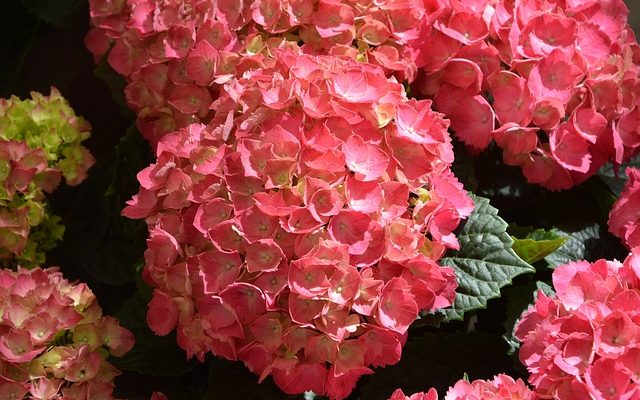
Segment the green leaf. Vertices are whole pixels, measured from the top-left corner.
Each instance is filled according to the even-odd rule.
[[[21,2],[28,11],[40,19],[59,28],[65,26],[74,15],[82,11],[86,3],[86,0],[21,0]]]
[[[507,299],[506,305],[507,319],[503,324],[507,333],[502,336],[510,347],[509,354],[516,353],[521,343],[514,337],[514,329],[523,314],[535,301],[539,289],[544,293],[549,296],[554,294],[553,288],[545,282],[531,280],[523,285],[510,287],[504,290],[504,294]]]
[[[640,168],[640,156],[637,156],[626,163],[616,167],[611,163],[606,164],[598,171],[598,176],[608,187],[613,194],[619,197],[625,184],[628,179],[626,172],[626,167],[631,167]]]
[[[536,283],[536,288],[541,291],[548,296],[556,295],[555,294],[555,292],[552,286],[546,283],[546,282],[539,281],[537,282]]]
[[[477,196],[473,196],[476,208],[457,235],[460,242],[460,250],[453,252],[441,260],[441,264],[453,267],[459,283],[455,301],[452,307],[441,311],[444,321],[457,320],[462,319],[465,312],[486,307],[488,299],[500,297],[500,288],[511,283],[512,279],[520,274],[536,272],[534,268],[518,256],[512,248],[513,241],[506,231],[508,224],[498,216],[498,210],[491,206],[488,199]]]
[[[542,259],[555,251],[565,243],[568,237],[559,235],[554,231],[547,231],[543,229],[539,229],[530,233],[523,239],[512,237],[514,241],[513,248],[516,254],[526,262],[532,264]]]
[[[556,230],[558,232],[566,235],[570,238],[558,249],[544,258],[551,268],[573,261],[582,260],[586,260],[592,262],[600,258],[611,259],[622,259],[626,256],[627,252],[618,240],[597,223],[595,223],[573,232]]]
[[[116,72],[109,64],[107,60],[106,54],[99,62],[94,70],[94,74],[102,80],[103,80],[111,92],[112,98],[119,107],[123,115],[131,120],[135,120],[135,115],[132,110],[128,107],[124,93],[125,93],[126,82],[123,76]]]

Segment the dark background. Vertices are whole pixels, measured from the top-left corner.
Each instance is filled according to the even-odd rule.
[[[88,4],[83,0],[0,0],[0,98],[14,94],[25,99],[32,89],[46,94],[53,84],[68,99],[78,115],[84,116],[93,126],[92,137],[85,143],[97,160],[87,181],[75,188],[61,186],[51,199],[53,211],[63,217],[67,230],[63,243],[48,256],[48,264],[61,266],[67,277],[87,282],[99,298],[105,313],[115,315],[137,335],[137,347],[123,360],[112,360],[124,373],[116,380],[118,396],[129,399],[148,399],[152,390],[162,390],[172,399],[287,399],[270,381],[257,385],[256,378],[241,365],[209,357],[203,365],[187,362],[175,343],[175,337],[157,338],[147,329],[144,322],[148,292],[135,278],[141,265],[146,229],[142,222],[125,220],[118,215],[124,203],[137,189],[135,173],[153,161],[149,149],[133,127],[133,116],[122,103],[121,79],[103,66],[97,68],[83,42],[88,26]],[[386,399],[397,386],[410,393],[435,386],[443,396],[447,387],[467,373],[471,379],[488,378],[501,371],[524,377],[522,368],[514,358],[507,355],[508,346],[501,336],[507,332],[504,323],[512,306],[507,298],[490,302],[489,310],[473,313],[463,322],[451,323],[440,329],[422,327],[414,328],[400,364],[376,372],[375,378],[363,377],[351,399]],[[602,198],[592,195],[594,183],[590,182],[564,194],[552,194],[524,184],[519,171],[500,167],[498,154],[489,152],[474,160],[469,159],[462,148],[457,168],[464,169],[469,162],[475,171],[466,182],[468,188],[489,197],[507,221],[522,225],[551,226],[578,220],[603,222]],[[640,22],[640,0],[626,0],[632,12],[630,19],[637,33]],[[566,204],[550,217],[546,203]],[[518,278],[515,283],[530,288],[531,278]],[[548,272],[543,271],[535,278],[548,278]],[[507,291],[504,297],[523,295]],[[474,333],[467,332],[475,320]]]

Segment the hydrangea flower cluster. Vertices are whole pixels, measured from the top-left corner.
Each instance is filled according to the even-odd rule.
[[[623,264],[616,261],[599,260],[593,263],[582,261],[559,266],[552,275],[556,296],[548,296],[539,291],[534,305],[525,312],[516,327],[515,335],[523,343],[518,356],[530,373],[529,381],[538,395],[544,398],[569,399],[636,399],[640,390],[640,350],[639,346],[640,330],[640,248],[634,248]]]
[[[333,57],[302,54],[296,46],[284,44],[243,76],[228,83],[212,107],[215,112],[210,125],[193,124],[164,137],[157,145],[157,162],[137,174],[142,188],[123,211],[124,216],[146,219],[150,230],[144,277],[155,289],[146,320],[155,333],[165,335],[177,327],[178,344],[191,356],[202,358],[207,351],[228,359],[240,359],[262,379],[270,375],[287,394],[309,390],[338,399],[348,396],[359,376],[373,372],[368,367],[397,363],[408,327],[422,310],[432,311],[451,305],[457,287],[453,270],[436,264],[447,249],[459,247],[453,231],[474,205],[449,169],[453,156],[446,120],[430,109],[430,101],[407,100],[403,86],[386,77],[381,67]]]
[[[276,37],[305,44],[305,53],[329,54],[355,58],[383,67],[388,76],[395,75],[398,79],[412,81],[417,72],[408,43],[419,37],[421,23],[427,12],[420,1],[394,1],[374,2],[358,0],[343,1],[323,0],[314,2],[305,0],[280,1],[264,0],[247,1],[227,0],[216,2],[197,0],[90,0],[92,27],[86,38],[86,45],[97,61],[108,52],[108,63],[129,81],[125,91],[128,104],[138,115],[138,125],[144,136],[154,144],[163,135],[194,122],[207,123],[211,116],[209,105],[217,96],[222,85],[232,77],[241,75],[244,70],[255,63],[252,59],[268,50],[267,42]]]
[[[44,252],[54,247],[55,243],[62,238],[64,228],[59,224],[60,218],[49,214],[45,194],[53,191],[63,178],[68,185],[76,185],[86,178],[88,168],[95,162],[90,152],[80,144],[89,136],[90,124],[76,115],[67,102],[56,89],[52,88],[49,97],[32,91],[30,100],[21,100],[16,97],[0,100],[0,258],[13,265],[17,263],[24,266],[41,265],[44,261]]]
[[[437,109],[451,119],[451,126],[461,140],[478,149],[485,149],[493,139],[503,151],[504,162],[509,165],[520,166],[527,180],[555,190],[568,188],[589,178],[607,161],[622,162],[638,152],[640,144],[640,79],[640,48],[627,21],[628,9],[622,0],[555,1],[551,0],[501,1],[475,0],[471,1],[428,1],[440,5],[432,24],[422,32],[423,45],[416,45],[418,55],[416,61],[421,74],[414,88],[423,94],[433,96]]]
[[[447,392],[443,400],[532,400],[536,397],[521,379],[515,380],[510,376],[503,374],[499,374],[491,380],[477,380],[470,382],[464,379],[457,381]],[[435,389],[431,388],[428,392],[422,393],[416,393],[410,396],[406,396],[401,389],[397,389],[388,400],[438,400],[438,395]]]
[[[0,399],[23,399],[26,395],[30,399],[46,400],[62,398],[71,400],[112,399],[113,378],[120,373],[106,359],[109,355],[122,356],[132,348],[135,337],[112,317],[104,316],[92,292],[86,285],[69,283],[56,268],[27,270],[20,268],[16,271],[0,270]]]
[[[273,37],[304,43],[305,52],[347,57],[383,66],[386,74],[402,81],[415,82],[414,92],[433,98],[438,110],[446,114],[459,138],[474,148],[485,149],[493,139],[503,150],[505,164],[520,166],[527,180],[554,189],[565,189],[585,180],[609,160],[619,163],[636,154],[640,145],[639,79],[640,49],[627,23],[628,10],[622,0],[593,0],[564,2],[533,0],[517,2],[490,0],[396,0],[294,1],[266,0],[213,2],[198,0],[91,0],[92,26],[85,42],[97,59],[108,52],[108,62],[129,81],[126,91],[128,103],[136,111],[141,132],[154,144],[160,136],[193,122],[207,123],[212,114],[208,106],[220,91],[220,86],[255,63],[254,57],[269,50],[267,44]]]
[[[628,180],[619,198],[613,206],[609,214],[608,226],[611,233],[620,238],[627,248],[632,248],[640,246],[640,169],[628,167],[625,171],[628,176]]]

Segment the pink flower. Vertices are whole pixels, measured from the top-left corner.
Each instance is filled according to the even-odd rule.
[[[564,123],[559,125],[556,129],[552,130],[549,136],[551,152],[555,159],[565,168],[569,170],[573,170],[584,173],[589,170],[591,159],[591,154],[589,154],[589,146],[587,140],[576,131],[572,124]]]
[[[13,96],[8,99],[0,99],[0,128],[2,135],[0,142],[0,184],[3,200],[0,209],[0,257],[6,265],[30,267],[42,264],[46,254],[61,238],[63,230],[58,217],[50,214],[46,196],[57,188],[63,178],[68,185],[74,186],[86,179],[88,169],[95,161],[87,149],[80,144],[89,136],[91,127],[83,118],[76,115],[68,103],[56,89],[52,87],[50,95],[46,96],[36,92],[31,92],[31,98],[23,100]],[[40,234],[29,237],[32,230],[36,230]]]
[[[17,271],[0,270],[0,301],[4,306],[0,313],[0,329],[2,336],[0,343],[0,360],[4,368],[0,378],[0,395],[4,398],[22,398],[29,392],[34,399],[48,400],[70,395],[75,399],[113,399],[113,378],[120,373],[105,360],[108,355],[122,356],[133,347],[134,337],[128,330],[120,326],[117,320],[103,315],[93,295],[86,285],[70,283],[55,268],[26,270],[19,267]]]
[[[406,281],[400,278],[393,278],[388,283],[382,293],[379,301],[377,313],[375,316],[379,324],[399,333],[404,334],[417,315],[418,308],[413,296],[410,292]]]
[[[357,1],[322,0],[313,4],[305,1],[258,0],[241,2],[229,0],[183,8],[180,2],[90,1],[91,25],[85,42],[96,60],[105,52],[112,67],[127,79],[127,102],[136,111],[139,130],[155,146],[160,138],[195,121],[218,127],[214,111],[222,101],[223,84],[269,66],[273,51],[302,44],[306,54],[325,55],[372,63],[398,82],[413,84],[412,91],[435,101],[436,107],[450,119],[452,130],[467,144],[481,151],[491,143],[492,132],[512,123],[539,133],[539,141],[529,155],[505,147],[504,163],[521,167],[526,179],[554,190],[569,188],[588,179],[607,161],[622,163],[640,151],[638,99],[633,94],[639,68],[632,56],[638,43],[628,30],[628,9],[620,2],[519,2],[383,1],[364,5]],[[355,125],[357,118],[375,119],[384,127],[396,112],[390,103],[381,102],[370,114],[358,116],[354,109],[381,99],[389,83],[383,77],[343,65],[337,68],[328,88],[309,81],[297,88],[268,73],[256,79],[268,81],[274,78],[283,83],[269,88],[259,85],[253,94],[272,109],[285,110],[298,97],[307,115],[319,118],[335,113]],[[561,122],[571,123],[589,145],[570,145],[571,153],[548,148],[563,142],[555,130]],[[288,183],[288,170],[295,167],[283,160],[269,162],[269,179],[274,188]],[[291,65],[299,78],[327,72],[312,62],[303,68]],[[400,137],[411,135],[410,128],[401,117],[398,124]],[[150,75],[165,76],[164,86],[150,80]],[[373,138],[360,135],[367,143]],[[164,74],[149,73],[164,70]]]
[[[520,359],[530,372],[529,379],[537,395],[565,399],[581,398],[610,399],[631,398],[638,389],[636,380],[631,379],[637,368],[638,311],[636,307],[640,302],[640,289],[636,265],[638,248],[634,248],[623,264],[602,260],[591,263],[584,261],[559,266],[554,272],[553,279],[556,295],[549,297],[539,292],[535,304],[525,312],[516,326],[515,335],[522,343]]]
[[[328,38],[339,34],[352,28],[354,23],[354,14],[352,9],[347,5],[331,0],[320,0],[317,11],[314,13],[313,22],[317,31],[321,37]]]
[[[521,379],[515,380],[508,375],[501,374],[494,376],[493,380],[477,380],[470,382],[467,380],[460,380],[450,387],[444,398],[446,400],[487,400],[510,399],[532,400],[536,397]],[[410,396],[406,396],[400,388],[394,391],[389,400],[438,400],[438,395],[435,389],[431,388],[426,392],[422,392],[416,393]]]
[[[403,393],[401,389],[396,389],[389,399],[390,400],[437,400],[438,398],[437,393],[435,389],[431,388],[427,393],[421,393],[423,392],[412,394],[411,396],[407,396]]]
[[[229,359],[239,359],[263,379],[271,374],[282,390],[290,394],[311,390],[339,400],[349,395],[359,377],[372,372],[369,368],[398,362],[406,331],[421,309],[432,311],[452,305],[456,286],[454,272],[436,264],[446,249],[458,246],[453,231],[474,207],[460,183],[451,175],[452,147],[442,115],[430,110],[431,101],[409,101],[401,85],[385,77],[383,68],[342,58],[310,55],[293,46],[273,49],[273,54],[224,85],[210,125],[194,124],[163,137],[157,145],[158,161],[138,174],[142,189],[123,211],[124,215],[145,218],[150,232],[144,277],[155,288],[146,318],[153,331],[162,336],[177,328],[179,345],[191,356],[203,357],[208,352]],[[270,95],[284,87],[293,95]],[[418,206],[414,193],[429,201]],[[395,16],[398,30],[403,26],[399,15]],[[425,247],[440,250],[422,254]]]
[[[461,140],[473,147],[480,149],[485,148],[489,143],[491,139],[491,133],[495,127],[495,115],[493,110],[487,101],[481,95],[475,95],[471,92],[465,89],[455,88],[449,85],[444,85],[439,94],[435,98],[437,107],[451,119],[451,128]]]
[[[389,163],[389,158],[387,154],[377,146],[365,142],[361,137],[354,135],[347,140],[343,145],[342,150],[344,152],[347,166],[352,171],[356,174],[356,178],[363,181],[371,181],[376,180],[382,176],[385,172]]]

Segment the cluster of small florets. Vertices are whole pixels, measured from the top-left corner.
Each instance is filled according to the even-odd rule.
[[[55,268],[26,270],[18,267],[18,271],[0,270],[0,399],[32,399],[45,400],[62,398],[71,400],[112,399],[113,378],[120,373],[105,359],[110,355],[121,356],[131,349],[134,339],[132,334],[111,317],[104,316],[92,292],[86,285],[69,283]]]
[[[507,375],[501,374],[496,376],[491,380],[476,380],[472,382],[465,380],[459,380],[454,386],[450,387],[443,400],[527,400],[535,398],[532,392],[521,379],[515,380]],[[435,389],[432,388],[427,392],[416,393],[410,396],[406,396],[400,389],[396,390],[388,400],[438,400],[438,395]]]
[[[516,337],[523,343],[518,356],[530,373],[529,383],[533,386],[536,393],[543,398],[568,399],[625,399],[636,398],[639,390],[640,360],[640,248],[634,248],[623,264],[616,261],[574,262],[560,266],[552,273],[556,296],[548,296],[540,291],[534,305],[524,313],[515,330]]]
[[[88,150],[79,144],[89,136],[90,125],[80,117],[76,116],[68,104],[56,89],[52,88],[50,97],[32,91],[32,99],[22,100],[15,97],[0,100],[0,258],[15,264],[11,259],[24,266],[41,265],[44,261],[44,252],[52,248],[62,236],[64,229],[59,223],[59,217],[48,214],[45,193],[53,192],[63,177],[68,185],[76,185],[86,177],[87,171],[94,161]]]
[[[451,305],[456,286],[453,270],[436,264],[446,250],[459,247],[453,231],[472,210],[474,205],[449,169],[453,156],[445,119],[430,109],[430,101],[407,100],[403,86],[386,78],[381,67],[331,57],[304,55],[296,46],[271,49],[274,57],[227,84],[214,106],[215,114],[209,126],[196,123],[164,137],[157,145],[157,162],[139,173],[141,189],[122,213],[131,218],[146,218],[150,232],[144,277],[155,288],[147,320],[154,332],[164,335],[177,327],[179,346],[201,359],[207,351],[229,359],[239,359],[262,378],[272,374],[276,383],[288,394],[309,390],[335,398],[346,398],[360,375],[371,373],[369,367],[397,363],[408,327],[422,310],[432,311]]]
[[[208,106],[220,91],[220,85],[255,65],[273,39],[304,43],[304,52],[351,58],[382,66],[386,74],[411,83],[417,77],[414,92],[434,98],[438,109],[449,118],[458,137],[473,148],[485,149],[493,139],[503,149],[506,164],[520,166],[529,181],[554,189],[565,189],[585,180],[607,161],[622,162],[637,152],[640,142],[639,79],[640,49],[627,23],[628,10],[622,0],[609,1],[591,0],[569,3],[540,0],[517,2],[480,0],[466,1],[332,1],[233,0],[214,2],[198,0],[91,0],[92,29],[87,37],[87,45],[97,58],[108,52],[109,63],[130,82],[125,90],[129,105],[137,112],[140,130],[154,144],[160,136],[193,122],[207,123],[212,114]]]
[[[218,95],[221,85],[254,65],[268,49],[268,43],[275,39],[305,43],[305,52],[355,58],[384,67],[388,75],[393,74],[401,80],[414,80],[417,68],[405,43],[418,38],[420,22],[426,14],[421,2],[412,1],[371,3],[367,1],[309,1],[305,0],[279,1],[247,1],[229,0],[216,2],[197,0],[91,0],[92,27],[86,38],[86,45],[98,61],[108,51],[108,63],[129,81],[125,91],[128,103],[138,115],[138,124],[144,136],[154,144],[161,136],[194,122],[207,122],[211,115],[209,105]]]
[[[554,1],[550,0],[504,1],[473,0],[434,2],[441,5],[433,23],[422,31],[422,44],[416,43],[416,62],[420,75],[414,87],[416,91],[434,98],[436,108],[451,120],[451,127],[462,141],[478,149],[485,149],[493,139],[502,150],[505,163],[521,167],[528,181],[553,189],[566,189],[585,180],[592,175],[607,161],[622,162],[637,152],[640,145],[640,93],[639,89],[640,49],[627,22],[628,10],[622,0]]]
[[[628,177],[628,179],[619,198],[614,204],[609,214],[608,226],[611,233],[620,238],[627,248],[632,248],[640,246],[640,169],[628,167],[625,171]]]

